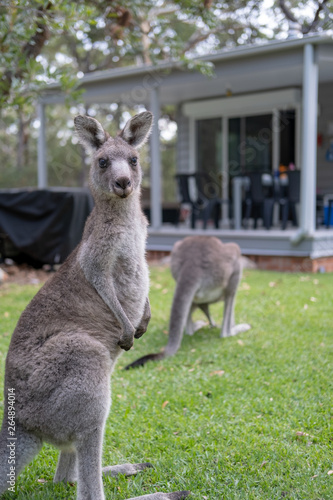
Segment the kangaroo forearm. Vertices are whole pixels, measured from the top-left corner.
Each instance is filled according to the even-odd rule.
[[[147,296],[146,300],[143,314],[140,323],[136,329],[135,338],[140,338],[147,330],[149,322],[151,318],[151,312],[149,299]]]
[[[114,288],[108,284],[98,282],[95,286],[96,291],[97,291],[107,305],[121,325],[125,331],[131,331],[132,329],[134,335],[134,328],[127,316],[120,303],[116,295]]]
[[[134,335],[134,328],[123,309],[117,297],[114,286],[105,277],[105,273],[100,272],[97,266],[98,265],[90,266],[85,265],[85,255],[83,254],[80,259],[81,267],[88,282],[92,285],[119,322],[124,331],[133,331]]]

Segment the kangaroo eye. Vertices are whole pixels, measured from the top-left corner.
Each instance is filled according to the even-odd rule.
[[[107,160],[104,158],[100,158],[99,161],[99,166],[102,168],[106,168],[107,166]]]
[[[137,164],[137,162],[138,158],[136,157],[132,157],[130,160],[131,164],[134,166],[138,165]]]

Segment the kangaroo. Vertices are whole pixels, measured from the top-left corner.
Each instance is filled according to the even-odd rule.
[[[11,482],[40,450],[44,441],[54,444],[61,450],[53,482],[65,481],[72,482],[77,481],[77,500],[104,500],[102,474],[115,475],[119,473],[133,475],[151,464],[127,464],[102,468],[102,445],[105,423],[110,407],[110,376],[121,351],[130,349],[134,339],[144,334],[150,319],[150,308],[148,298],[149,279],[145,253],[147,222],[140,207],[141,170],[138,151],[149,135],[152,127],[152,113],[143,112],[130,119],[117,137],[111,138],[98,121],[90,117],[78,115],[74,121],[79,140],[91,155],[90,186],[95,202],[94,208],[85,225],[82,241],[52,278],[48,280],[22,313],[12,337],[6,361],[5,382],[5,412],[0,435],[0,493],[13,486]],[[187,496],[189,492],[147,494],[140,498],[147,500],[178,500]],[[11,400],[15,400],[15,422],[10,411]],[[15,448],[15,459],[13,464],[8,443]]]
[[[240,281],[242,272],[240,247],[236,244],[232,243],[223,244],[217,237],[195,236],[190,236],[175,243],[171,253],[171,273],[176,282],[176,288],[173,300],[170,319],[168,344],[162,352],[154,354],[149,354],[138,359],[125,367],[127,369],[143,365],[147,362],[153,360],[160,360],[173,355],[177,352],[181,344],[184,328],[187,334],[191,335],[202,326],[202,322],[193,323],[192,314],[196,308],[200,308],[207,317],[211,328],[216,326],[210,315],[209,304],[224,300],[225,304],[224,313],[220,337],[232,336],[250,329],[250,325],[246,324],[235,325],[234,314],[234,303],[238,285]]]

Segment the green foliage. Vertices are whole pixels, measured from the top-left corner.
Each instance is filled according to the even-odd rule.
[[[195,60],[195,56],[211,53],[217,50],[284,36],[288,27],[285,15],[276,1],[270,8],[264,0],[239,0],[235,2],[222,2],[218,0],[130,0],[100,0],[92,2],[88,0],[3,0],[0,4],[0,160],[1,188],[36,185],[36,138],[37,132],[36,99],[46,84],[58,81],[65,95],[67,108],[82,102],[82,92],[79,88],[80,78],[89,72],[136,64],[154,64],[167,61],[177,61],[189,69],[208,75],[213,75],[213,66],[206,62]],[[299,19],[299,26],[311,27],[318,6],[323,5],[317,23],[312,30],[322,31],[332,27],[332,5],[326,1],[300,2],[293,0],[287,4],[291,15]],[[66,178],[66,186],[82,185],[82,162],[79,161],[71,166],[72,175]],[[57,157],[57,165],[62,164],[59,157],[68,156],[68,151],[59,152],[57,141],[48,143],[50,160]],[[51,183],[56,182],[57,175],[50,174]],[[59,170],[58,166],[50,165],[53,170]],[[59,131],[52,130],[52,137]]]
[[[97,2],[60,0],[47,1],[39,0],[5,0],[0,7],[0,82],[1,90],[0,107],[21,106],[32,99],[45,83],[55,80],[60,81],[66,94],[71,95],[77,83],[77,72],[85,73],[96,70],[131,64],[135,62],[154,63],[166,60],[184,60],[189,63],[188,57],[199,53],[210,52],[225,46],[256,42],[263,38],[271,38],[285,29],[285,24],[272,19],[272,26],[268,28],[264,19],[260,17],[264,8],[263,0],[239,1],[226,3],[210,0],[166,0],[158,2],[150,0],[112,2],[101,0]],[[319,4],[315,2],[310,7],[297,2],[298,9],[291,14],[301,19],[300,23],[311,24],[309,11],[313,10],[313,17]],[[267,11],[267,18],[273,14],[283,20],[284,14],[274,7]],[[320,13],[332,21],[330,7],[326,5],[326,10]],[[318,29],[329,28],[321,23],[312,27]]]
[[[151,290],[152,320],[147,333],[135,343],[134,349],[122,356],[112,377],[113,404],[106,426],[103,459],[104,464],[145,461],[153,462],[155,468],[132,478],[104,479],[106,498],[119,500],[156,491],[191,489],[193,500],[229,500],[316,499],[329,500],[332,496],[332,444],[332,401],[333,331],[331,317],[333,286],[331,275],[295,275],[255,271],[246,271],[237,296],[236,313],[237,322],[250,322],[252,330],[236,337],[220,340],[218,329],[203,328],[192,337],[184,336],[180,350],[175,356],[158,363],[149,363],[143,368],[126,372],[121,368],[141,355],[157,351],[166,344],[166,335],[174,286],[169,269],[162,267],[151,267]],[[58,451],[46,444],[40,454],[17,480],[17,495],[5,495],[3,499],[75,499],[75,487],[68,485],[52,485]],[[13,286],[0,290],[0,331],[1,373],[10,336],[21,312],[38,288]],[[222,304],[215,304],[212,309],[214,319],[220,323],[222,318]]]
[[[31,103],[41,89],[49,79],[53,68],[43,66],[40,56],[50,37],[58,34],[75,20],[80,10],[73,9],[73,2],[54,1],[46,2],[42,0],[31,0],[27,2],[23,0],[5,0],[0,7],[0,31],[1,35],[0,42],[0,83],[2,91],[0,95],[0,109],[9,107],[20,108],[27,103]],[[65,77],[64,91],[67,90]]]

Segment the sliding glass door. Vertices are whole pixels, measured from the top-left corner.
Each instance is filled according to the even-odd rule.
[[[272,114],[266,114],[264,115],[246,116],[229,119],[229,169],[231,176],[238,175],[243,175],[252,172],[272,172]]]
[[[195,139],[196,147],[196,171],[200,173],[206,173],[213,177],[219,176],[221,173],[222,151],[222,118],[214,118],[212,119],[202,119],[196,121],[196,135]]]
[[[296,115],[295,110],[276,110],[269,113],[230,117],[195,119],[195,167],[197,172],[207,174],[219,191],[219,196],[232,198],[232,178],[236,176],[245,176],[253,172],[274,174],[274,170],[279,170],[283,167],[288,168],[295,164],[296,144]]]

